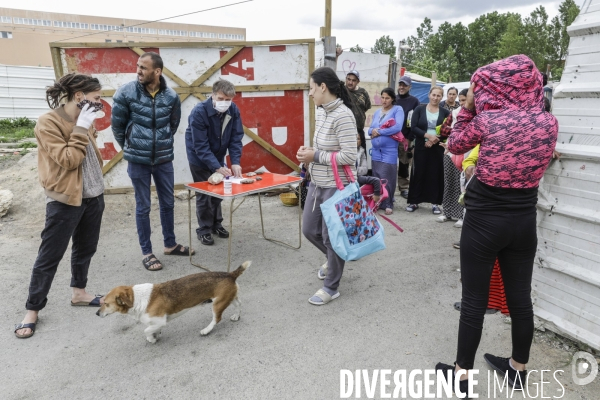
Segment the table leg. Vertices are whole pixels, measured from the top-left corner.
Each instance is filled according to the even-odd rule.
[[[233,213],[243,204],[247,197],[243,197],[241,202],[234,208],[234,204],[235,198],[232,198],[231,202],[230,202],[229,225],[229,230],[228,253],[228,272],[230,271],[231,255],[232,238],[233,234],[233,223],[232,225],[233,217]]]
[[[231,256],[231,251],[233,232],[233,227],[232,223],[234,208],[233,209],[235,198],[232,198],[231,202],[230,202],[229,223],[229,230],[228,251],[228,267],[227,272],[230,272]]]
[[[263,217],[262,209],[261,196],[261,193],[258,193],[259,205],[261,224],[262,234],[263,238],[269,241],[294,249],[301,249],[301,236],[302,234],[301,229],[302,211],[300,201],[298,205],[298,217],[299,229],[298,233],[299,237],[298,246],[296,246],[277,240],[267,237],[265,233]]]
[[[192,195],[191,194],[191,190],[188,190],[188,227],[189,247],[190,251],[189,252],[189,260],[191,265],[195,266],[210,272],[210,269],[198,264],[195,264],[192,260],[192,223],[191,202]],[[194,194],[195,198],[196,194]]]

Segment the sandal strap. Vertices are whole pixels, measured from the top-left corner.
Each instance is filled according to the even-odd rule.
[[[162,269],[162,263],[152,254],[144,259],[143,260],[143,264],[146,269],[152,271],[157,271]],[[150,268],[153,266],[157,264],[160,264],[160,268]]]
[[[317,297],[321,299],[324,303],[331,301],[331,298],[332,296],[324,290],[323,289],[319,289],[313,296],[313,297]]]
[[[36,323],[28,323],[24,324],[22,323],[20,324],[16,324],[15,327],[14,332],[21,329],[32,329],[30,330],[35,331]]]
[[[150,254],[150,255],[143,259],[143,263],[147,263],[148,262],[153,258],[156,260],[157,260],[155,255],[154,254]]]

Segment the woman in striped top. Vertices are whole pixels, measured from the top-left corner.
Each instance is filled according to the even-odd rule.
[[[297,153],[297,160],[306,164],[311,175],[311,180],[303,214],[303,235],[327,257],[327,262],[318,271],[318,279],[324,279],[324,287],[316,292],[308,301],[316,306],[326,304],[340,295],[338,288],[344,268],[345,261],[336,254],[330,243],[327,228],[321,213],[320,205],[331,197],[337,190],[331,163],[331,153],[337,152],[336,159],[339,175],[345,185],[349,183],[343,171],[343,165],[349,165],[356,177],[355,163],[357,155],[356,138],[356,122],[352,111],[353,103],[347,89],[330,67],[317,68],[311,75],[309,93],[317,107],[316,126],[314,140],[314,147],[301,146]]]

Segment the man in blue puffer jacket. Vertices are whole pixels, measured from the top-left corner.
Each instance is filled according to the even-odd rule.
[[[231,101],[235,95],[235,86],[230,82],[222,79],[214,82],[212,96],[206,100],[197,104],[192,111],[188,120],[189,124],[185,134],[187,155],[192,175],[195,182],[206,181],[215,171],[227,176],[242,177],[241,161],[244,132],[238,107]],[[197,236],[201,243],[205,245],[211,245],[215,243],[211,233],[217,234],[221,238],[229,238],[229,233],[222,225],[221,199],[201,194],[196,194],[196,212],[198,221]],[[228,151],[231,161],[231,170],[225,164],[225,156]]]
[[[119,88],[114,96],[111,123],[114,137],[123,150],[125,159],[128,163],[128,173],[135,191],[136,207],[136,222],[139,240],[143,255],[143,265],[147,270],[154,271],[162,269],[162,265],[152,252],[150,220],[149,216],[151,203],[150,194],[151,179],[154,179],[159,201],[161,222],[164,242],[164,255],[189,255],[190,249],[176,243],[174,231],[174,171],[172,162],[174,158],[174,136],[180,123],[181,113],[181,104],[177,93],[167,86],[162,74],[163,65],[162,58],[157,53],[147,52],[140,57],[137,64],[138,79]]]

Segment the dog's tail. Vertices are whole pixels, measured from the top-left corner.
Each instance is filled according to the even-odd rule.
[[[251,261],[246,261],[235,270],[230,273],[233,278],[236,279],[251,265]]]

